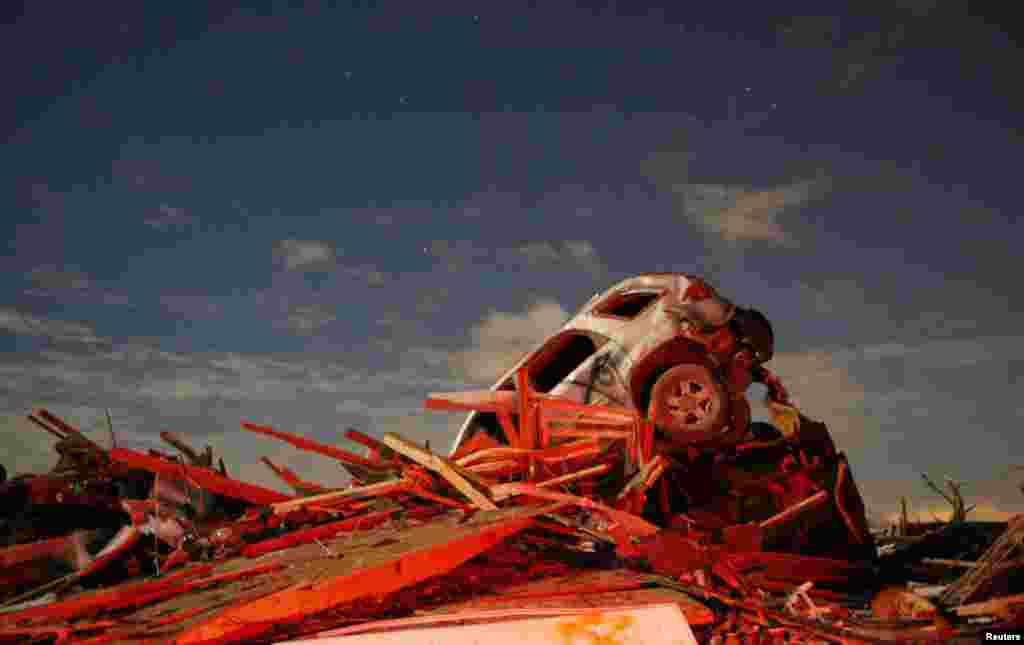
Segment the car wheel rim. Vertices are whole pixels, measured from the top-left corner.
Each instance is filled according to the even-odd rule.
[[[673,389],[672,393],[664,400],[669,413],[679,421],[686,425],[696,425],[714,413],[714,399],[712,390],[706,384],[691,380],[681,380]]]

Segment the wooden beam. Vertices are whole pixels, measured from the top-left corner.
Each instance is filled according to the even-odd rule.
[[[538,487],[543,487],[550,488],[582,479],[587,477],[599,475],[607,473],[611,468],[610,464],[599,464],[594,466],[539,482],[535,484]],[[516,487],[518,484],[498,484],[491,487],[491,492],[495,501],[501,501],[520,493]]]
[[[63,434],[54,428],[53,428],[34,416],[30,414],[26,418],[41,428],[57,438],[59,440],[66,440],[67,436]]]
[[[522,495],[595,510],[605,515],[627,532],[634,536],[641,537],[658,533],[660,529],[656,526],[636,515],[615,509],[586,497],[572,495],[549,490],[531,483],[511,483],[502,485],[502,491],[514,495]]]
[[[424,404],[427,409],[449,411],[474,411],[499,413],[503,411],[512,413],[516,408],[516,392],[508,390],[479,390],[474,391],[430,393]]]
[[[430,470],[436,472],[461,493],[471,500],[476,507],[485,510],[497,510],[497,506],[470,481],[471,475],[446,459],[424,449],[394,433],[386,433],[382,441],[390,448]]]
[[[407,479],[396,479],[360,487],[356,487],[303,498],[290,500],[272,504],[272,508],[275,514],[285,514],[300,508],[338,502],[351,498],[383,496],[387,494],[409,490],[415,486],[415,482]]]
[[[278,431],[271,428],[243,421],[241,425],[245,429],[252,432],[274,437],[305,451],[315,452],[338,460],[347,464],[351,464],[374,470],[389,470],[390,466],[368,460],[356,454],[333,446],[285,432]]]
[[[823,490],[813,495],[769,518],[760,523],[760,528],[764,530],[772,529],[784,525],[808,512],[818,508],[828,502],[829,496],[829,492]]]
[[[954,613],[961,617],[984,616],[988,615],[1001,616],[1006,616],[1010,614],[1024,609],[1024,593],[996,598],[981,602],[960,606],[954,609]]]
[[[115,448],[108,452],[112,460],[165,476],[190,480],[203,489],[259,505],[267,505],[288,501],[289,497],[276,491],[225,477],[214,471],[205,468],[170,462],[125,448]]]
[[[537,516],[555,511],[555,507],[543,507],[535,509],[517,509],[488,523],[458,526],[444,534],[445,538],[416,547],[410,547],[390,557],[377,559],[372,564],[350,567],[344,574],[331,576],[321,574],[278,592],[236,605],[192,626],[176,638],[177,645],[192,645],[249,641],[270,641],[275,630],[305,622],[311,616],[321,615],[337,607],[371,597],[384,597],[396,591],[444,574],[532,525]]]

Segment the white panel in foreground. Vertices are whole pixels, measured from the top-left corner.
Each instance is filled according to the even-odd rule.
[[[527,643],[549,643],[555,645],[591,645],[607,643],[618,645],[698,645],[695,637],[679,607],[673,603],[629,608],[554,610],[559,616],[537,616],[546,610],[523,611],[521,618],[509,619],[520,612],[503,612],[506,619],[499,619],[499,612],[484,612],[378,622],[377,627],[388,627],[391,631],[354,633],[352,629],[344,628],[299,641],[287,641],[288,645],[394,645],[413,643],[417,645],[507,645]],[[489,620],[485,622],[453,626],[436,626],[440,621]],[[358,628],[373,629],[373,622]]]

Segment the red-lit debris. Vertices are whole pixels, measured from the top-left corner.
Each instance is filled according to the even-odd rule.
[[[264,458],[263,462],[297,494],[291,496],[230,477],[224,464],[172,432],[160,436],[184,458],[120,447],[103,448],[46,410],[29,418],[58,439],[59,465],[49,474],[11,479],[0,490],[6,545],[0,552],[0,642],[239,643],[282,641],[334,630],[332,640],[370,632],[577,615],[582,638],[613,615],[620,643],[638,636],[622,620],[668,604],[699,643],[850,643],[957,642],[984,629],[1024,624],[1024,596],[1019,582],[1022,523],[989,538],[970,562],[954,549],[970,528],[962,520],[915,536],[902,533],[879,554],[847,458],[836,448],[826,426],[799,413],[779,379],[762,366],[772,353],[771,327],[756,312],[734,308],[703,281],[675,274],[630,280],[596,300],[490,390],[430,395],[426,408],[471,413],[447,457],[395,433],[376,438],[350,429],[344,437],[366,449],[365,455],[267,426],[243,422],[242,428],[336,460],[353,476],[350,486],[334,490]],[[772,423],[752,422],[743,391],[755,380],[767,385]],[[573,377],[561,359],[572,353],[588,357]],[[907,575],[925,574],[929,588],[906,586]],[[625,396],[644,389],[649,399]]]

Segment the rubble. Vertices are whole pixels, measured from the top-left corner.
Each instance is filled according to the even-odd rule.
[[[563,642],[650,642],[654,632],[684,643],[840,643],[971,642],[984,629],[1024,625],[1024,600],[1019,580],[1023,523],[1018,519],[991,536],[971,526],[958,487],[956,521],[913,536],[906,521],[897,536],[873,536],[848,462],[824,426],[793,406],[780,380],[762,366],[773,354],[771,328],[760,314],[732,306],[703,282],[688,276],[655,274],[634,278],[595,298],[554,337],[528,356],[490,390],[431,394],[426,409],[470,413],[449,455],[440,455],[396,433],[377,438],[349,429],[344,436],[367,449],[364,455],[265,426],[242,421],[242,428],[336,460],[352,474],[351,486],[333,490],[263,458],[264,463],[296,493],[287,495],[233,478],[209,448],[197,452],[178,434],[161,435],[182,457],[99,445],[46,410],[28,417],[58,439],[59,464],[51,473],[10,479],[0,489],[7,545],[0,549],[0,643],[255,643],[321,636],[316,642],[360,643],[373,634],[405,643],[423,633],[470,641],[482,626],[500,643],[510,623]],[[772,424],[751,421],[744,391],[753,380],[768,384]],[[559,364],[558,351],[574,353],[574,365]],[[595,334],[608,334],[615,342],[594,342]],[[962,546],[973,539],[975,559]]]

